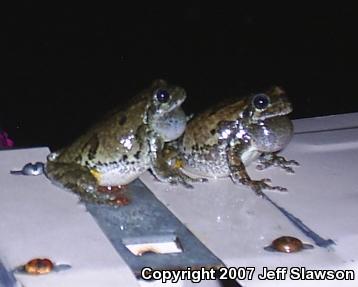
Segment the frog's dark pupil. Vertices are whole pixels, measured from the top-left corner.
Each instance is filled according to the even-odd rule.
[[[260,109],[264,109],[268,106],[269,102],[269,100],[267,96],[265,95],[258,95],[253,99],[253,103],[255,107],[255,108]]]
[[[157,100],[162,103],[164,103],[168,101],[169,99],[169,95],[168,91],[164,90],[158,90],[156,94]]]

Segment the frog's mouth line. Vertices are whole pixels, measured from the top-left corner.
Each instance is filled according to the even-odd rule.
[[[184,96],[182,99],[178,99],[167,112],[168,113],[169,113],[178,108],[180,108],[184,101],[185,101],[186,97]]]
[[[159,118],[166,117],[171,114],[176,110],[181,108],[182,103],[184,102],[186,97],[181,98],[183,99],[179,99],[174,102],[173,103],[167,110],[161,110],[152,116],[155,118]]]
[[[289,106],[285,108],[276,113],[271,114],[269,113],[260,115],[260,116],[255,119],[257,120],[264,120],[275,117],[284,116],[285,116],[291,113],[293,110],[291,106]]]

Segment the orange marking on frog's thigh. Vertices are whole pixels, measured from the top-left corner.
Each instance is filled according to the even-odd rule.
[[[99,179],[100,181],[101,176],[100,172],[99,172],[95,169],[90,169],[90,173],[94,176],[98,183]]]

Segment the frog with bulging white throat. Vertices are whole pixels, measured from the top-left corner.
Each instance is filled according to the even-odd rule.
[[[101,121],[95,125],[66,148],[50,154],[45,165],[45,172],[48,178],[56,184],[67,188],[80,195],[81,200],[102,204],[120,205],[122,200],[113,193],[100,191],[101,186],[112,187],[126,185],[138,177],[149,168],[158,180],[174,184],[179,183],[191,187],[186,181],[192,181],[189,177],[177,170],[171,168],[161,154],[165,142],[173,141],[182,135],[186,126],[187,118],[181,107],[186,97],[186,92],[182,87],[168,85],[164,80],[156,80],[150,87],[140,93],[126,106],[116,109],[110,113]]]
[[[289,172],[294,173],[292,165],[298,165],[297,161],[287,160],[281,156],[277,155],[291,140],[293,133],[293,126],[287,115],[293,110],[282,88],[276,86],[263,93],[254,94],[236,101],[220,105],[195,116],[187,125],[185,133],[178,142],[178,147],[183,169],[188,174],[211,178],[230,177],[235,182],[241,183],[249,187],[261,196],[264,189],[286,191],[284,187],[270,186],[270,179],[252,180],[245,167],[258,158],[260,163],[257,169],[263,169],[272,166],[278,166]]]

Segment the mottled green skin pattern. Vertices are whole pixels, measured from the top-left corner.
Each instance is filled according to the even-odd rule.
[[[146,115],[147,106],[149,101],[148,94],[144,94],[139,97],[139,101],[134,101],[134,104],[122,110],[117,111],[92,127],[92,128],[82,135],[75,141],[71,145],[60,151],[56,161],[66,163],[76,163],[82,165],[93,164],[95,165],[99,162],[108,163],[114,160],[118,160],[125,156],[129,157],[126,161],[134,160],[134,154],[144,149],[144,154],[148,147],[144,144],[146,136],[137,136],[141,133],[141,129],[145,129],[146,125],[144,119]],[[130,142],[132,146],[130,150],[121,142],[121,138],[129,138],[134,137]]]
[[[292,110],[291,105],[280,87],[274,87],[266,92],[253,95],[231,102],[219,105],[195,116],[188,124],[185,132],[179,143],[179,148],[185,171],[191,174],[210,178],[225,177],[230,176],[234,182],[239,182],[250,187],[258,194],[262,194],[262,189],[277,189],[282,191],[286,189],[279,187],[273,187],[267,184],[268,180],[252,180],[248,174],[245,167],[260,156],[262,162],[261,169],[274,165],[279,166],[292,173],[294,171],[287,165],[298,164],[293,161],[287,161],[275,154],[284,148],[290,140],[293,134],[293,125],[287,116]],[[254,104],[258,97],[264,97],[268,104],[263,108],[259,108]]]
[[[47,177],[56,184],[67,188],[80,195],[82,200],[115,205],[116,198],[112,195],[97,191],[99,186],[115,186],[127,184],[136,178],[146,170],[151,169],[154,175],[160,180],[174,183],[183,180],[177,171],[172,171],[168,164],[162,158],[161,151],[165,142],[178,138],[183,133],[186,123],[186,117],[180,106],[186,98],[184,89],[174,86],[169,86],[164,80],[156,80],[151,87],[134,97],[130,103],[121,108],[115,109],[70,145],[59,151],[49,155],[45,168]],[[158,90],[165,90],[169,95],[167,102],[160,102],[157,97]]]

